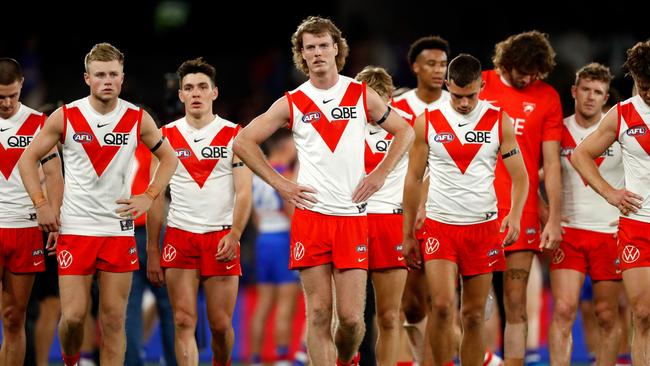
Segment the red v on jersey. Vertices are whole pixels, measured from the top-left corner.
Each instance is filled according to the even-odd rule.
[[[218,163],[220,159],[205,159],[199,160],[187,141],[175,125],[174,127],[164,129],[165,133],[174,149],[186,149],[192,152],[188,157],[181,158],[180,161],[197,184],[202,188],[213,170]],[[227,127],[223,127],[214,137],[209,146],[227,146],[230,141],[234,138],[239,128]]]
[[[567,160],[571,161],[570,160],[573,151],[577,146],[577,145],[573,137],[567,127],[563,125],[563,131],[561,141],[561,147],[564,149],[570,149],[571,153],[566,155]],[[601,156],[594,159],[595,162],[598,167],[602,164],[605,158]],[[580,176],[585,186],[588,185],[587,181],[581,176]]]
[[[627,103],[621,106],[622,112],[621,110],[622,115],[625,120],[628,127],[628,130],[635,127],[644,127],[646,130],[646,132],[641,134],[641,133],[634,135],[637,141],[646,153],[650,155],[650,129],[646,123],[643,119],[639,114],[632,103]]]
[[[294,103],[304,116],[312,112],[320,112],[320,119],[311,123],[332,152],[334,152],[348,123],[349,119],[329,121],[325,114],[319,108],[306,94],[299,90],[290,96]],[[339,105],[340,107],[356,105],[363,92],[364,84],[351,83],[345,93]]]
[[[8,147],[5,149],[0,143],[0,170],[5,178],[9,179],[14,168],[26,147],[14,148]],[[31,114],[23,123],[14,136],[34,136],[38,128],[43,124],[46,115]]]
[[[463,175],[483,145],[481,144],[462,144],[450,124],[440,110],[436,109],[428,112],[428,123],[431,123],[437,134],[444,133],[448,133],[454,136],[452,140],[442,144],[450,156],[460,170]],[[476,125],[473,131],[490,131],[500,119],[498,110],[488,109]]]
[[[64,114],[67,118],[76,134],[82,133],[86,133],[92,136],[92,141],[84,142],[82,146],[86,152],[99,178],[103,173],[115,156],[119,150],[121,146],[101,146],[90,125],[81,112],[78,107],[66,108]],[[112,132],[122,133],[126,133],[130,132],[142,116],[142,110],[128,109],[115,127]]]

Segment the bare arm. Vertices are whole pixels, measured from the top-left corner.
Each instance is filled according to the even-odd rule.
[[[146,249],[147,253],[147,276],[151,283],[156,286],[161,286],[164,282],[164,273],[160,265],[160,235],[164,221],[165,207],[165,196],[163,190],[153,201],[147,213],[146,221],[147,243]],[[152,157],[151,166],[151,172],[154,172],[158,167],[159,163],[156,157]]]
[[[285,178],[274,170],[264,157],[259,145],[273,134],[274,132],[288,124],[290,117],[290,112],[288,103],[285,96],[275,102],[266,112],[254,119],[239,133],[234,142],[233,148],[235,155],[239,156],[244,163],[257,175],[276,189],[285,200],[300,207],[311,207],[310,202],[315,203],[316,201],[308,192],[315,192],[312,188],[301,186]]]
[[[409,152],[409,163],[405,179],[403,195],[403,253],[408,265],[415,268],[419,268],[421,264],[421,260],[417,241],[415,235],[415,221],[420,200],[424,173],[428,157],[429,147],[425,139],[425,118],[423,113],[416,120],[414,125],[415,135],[415,140]]]
[[[541,245],[542,249],[548,249],[552,250],[558,247],[562,239],[561,218],[562,192],[560,152],[560,141],[544,141],[542,144],[543,166],[544,172],[544,182],[549,203],[549,207],[548,220],[543,230],[541,240]]]
[[[46,200],[42,191],[39,176],[38,168],[39,162],[47,153],[56,149],[57,141],[62,137],[64,120],[62,109],[58,109],[47,119],[41,131],[37,134],[28,147],[22,154],[18,164],[20,175],[26,190],[36,208],[37,217],[40,228],[45,231],[58,231],[59,227],[59,219],[56,211],[52,209],[54,206]],[[52,185],[51,199],[59,202],[53,202],[60,207],[60,201],[62,196],[62,186],[57,188],[56,178]],[[50,176],[51,181],[53,170],[47,167],[50,172],[45,174]],[[60,164],[58,168],[60,174]],[[59,189],[61,193],[56,193]]]
[[[511,208],[507,217],[502,220],[501,231],[502,233],[507,226],[508,230],[503,243],[504,246],[510,245],[516,241],[520,232],[520,224],[523,208],[528,194],[529,184],[527,172],[522,156],[519,152],[513,153],[518,150],[512,119],[504,112],[501,123],[502,133],[502,139],[500,149],[501,156],[511,154],[502,160],[512,180],[511,190]]]
[[[233,211],[233,220],[231,230],[229,234],[222,238],[218,246],[217,255],[217,260],[228,261],[236,258],[236,250],[243,231],[249,219],[252,207],[252,171],[245,166],[233,167],[233,175],[235,195],[235,199]],[[235,154],[233,159],[233,163],[242,162]]]
[[[574,167],[593,189],[604,198],[612,205],[618,208],[625,215],[631,212],[635,212],[641,207],[642,197],[625,189],[614,189],[602,176],[594,160],[598,157],[610,146],[617,140],[616,132],[617,130],[617,110],[614,108],[608,112],[600,123],[597,129],[585,138],[576,148],[571,156],[571,162]]]
[[[386,177],[412,145],[414,138],[414,134],[413,130],[407,122],[395,112],[391,110],[389,115],[385,121],[380,125],[383,129],[392,134],[394,138],[386,155],[379,165],[368,176],[362,180],[353,193],[352,200],[356,203],[365,201],[373,194],[383,186]],[[384,102],[374,90],[367,88],[367,99],[368,111],[372,120],[376,121],[380,120],[388,108]]]
[[[153,201],[164,191],[177,167],[178,160],[171,146],[167,140],[163,140],[161,145],[153,152],[154,156],[158,159],[159,163],[152,180],[148,188],[143,194],[137,195],[127,199],[121,199],[116,202],[119,204],[125,205],[116,211],[123,217],[131,216],[135,218],[147,212]],[[145,145],[150,149],[156,146],[161,140],[162,136],[151,116],[146,112],[144,112],[140,133],[140,138]]]

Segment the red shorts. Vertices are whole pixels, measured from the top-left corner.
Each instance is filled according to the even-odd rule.
[[[477,224],[461,225],[454,225],[438,222],[427,218],[424,225],[428,236],[421,246],[421,252],[424,261],[443,259],[451,261],[458,265],[460,275],[469,276],[505,270],[505,258],[499,238],[498,225],[497,220]]]
[[[128,272],[138,270],[139,266],[137,248],[135,240],[133,236],[113,236],[103,237],[72,235],[67,235],[63,234],[58,237],[56,249],[59,275],[90,275],[95,273],[97,269],[108,272]]]
[[[42,233],[37,226],[27,228],[0,228],[0,268],[6,268],[13,273],[32,273],[45,271],[44,256],[44,246]]]
[[[403,216],[400,214],[368,214],[367,218],[368,224],[368,244],[369,270],[379,270],[395,268],[406,268],[406,264],[402,252],[402,234]]]
[[[198,269],[201,276],[241,276],[242,273],[240,263],[240,245],[237,246],[237,255],[235,259],[227,262],[218,261],[216,257],[220,240],[230,232],[230,229],[200,234],[190,232],[172,227],[167,227],[163,243],[163,248],[160,263],[163,268]]]
[[[621,280],[621,271],[617,254],[616,244],[616,240],[613,233],[602,233],[593,231],[564,227],[563,239],[559,247],[553,253],[550,268],[551,270],[562,269],[572,269],[589,275],[593,280]]]
[[[539,247],[541,243],[541,232],[538,214],[536,213],[529,213],[523,212],[520,224],[520,234],[518,240],[514,243],[504,248],[506,253],[518,251],[524,251],[528,250],[538,252],[542,251]],[[510,210],[498,210],[498,223],[500,228],[502,221],[508,214]],[[500,242],[503,242],[507,233],[507,229],[499,235]]]
[[[621,269],[624,271],[628,269],[642,267],[650,267],[650,223],[630,219],[621,217],[619,221],[619,226],[617,248],[618,256],[620,260]]]
[[[333,263],[334,267],[340,269],[350,269],[355,268],[368,269],[368,228],[366,216],[338,216],[326,215],[307,210],[295,210],[292,220],[291,233],[290,269],[297,269]]]

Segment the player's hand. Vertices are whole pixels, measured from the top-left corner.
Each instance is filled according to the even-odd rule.
[[[539,248],[543,250],[554,250],[558,248],[561,241],[563,231],[560,222],[549,221],[546,226],[545,226],[541,236],[541,242]]]
[[[48,236],[48,237],[45,248],[48,256],[56,255],[56,249],[59,232],[50,232]]]
[[[285,178],[276,188],[283,199],[287,202],[292,204],[299,209],[310,208],[316,203],[319,202],[309,193],[317,193],[317,191],[310,187],[300,185]]]
[[[128,199],[120,199],[115,202],[122,205],[125,205],[116,210],[120,217],[135,219],[148,211],[153,201],[150,196],[143,194],[132,196],[132,197]]]
[[[50,206],[49,204],[44,204],[37,208],[36,207],[36,212],[37,220],[40,230],[47,232],[58,232],[60,225],[60,221],[58,217]]]
[[[521,218],[514,215],[509,214],[503,218],[499,231],[502,233],[507,229],[508,229],[507,233],[502,243],[502,247],[506,247],[511,245],[517,241],[519,237],[520,233],[520,224]]]
[[[224,262],[228,262],[233,260],[237,258],[237,249],[239,245],[239,238],[231,232],[226,235],[219,241],[217,253],[215,257],[218,261]]]
[[[355,203],[359,203],[367,201],[372,195],[382,187],[385,181],[386,175],[376,170],[366,176],[358,185],[354,191],[352,197],[352,201]]]
[[[642,207],[643,197],[640,196],[623,188],[624,189],[615,189],[609,192],[606,196],[606,200],[612,205],[618,208],[621,213],[625,216],[627,216],[631,213],[635,213]]]
[[[426,219],[426,213],[425,206],[420,206],[422,207],[419,207],[416,214],[415,223],[415,228],[416,230],[420,230],[422,226],[423,226]]]
[[[165,282],[164,273],[160,264],[160,250],[147,250],[147,277],[152,284],[157,287],[163,286]]]
[[[416,269],[420,269],[422,266],[422,259],[421,255],[420,246],[418,240],[412,237],[410,237],[403,240],[403,244],[402,251],[404,257],[407,265],[411,268]]]

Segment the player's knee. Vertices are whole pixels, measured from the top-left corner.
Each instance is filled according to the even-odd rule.
[[[506,316],[509,318],[514,318],[518,321],[524,321],[526,318],[526,298],[524,293],[524,295],[517,293],[512,293],[504,295],[504,305],[506,312]]]
[[[555,320],[565,323],[573,323],[576,315],[577,309],[577,304],[560,298],[555,301],[553,309],[553,316]]]
[[[425,304],[421,304],[419,301],[411,300],[402,302],[402,309],[404,313],[407,322],[413,324],[420,322],[426,315],[426,308]]]
[[[339,327],[348,332],[355,332],[363,327],[364,325],[363,313],[358,311],[354,311],[357,309],[345,309],[349,311],[341,311],[339,314]]]
[[[640,331],[645,333],[650,331],[650,304],[641,303],[636,303],[633,308],[633,316],[635,328]]]
[[[100,315],[100,321],[102,333],[107,335],[114,334],[112,335],[123,333],[125,330],[125,316],[119,311],[106,311]]]
[[[192,312],[181,309],[177,309],[174,313],[174,324],[176,331],[189,331],[193,332],[195,328],[196,324],[196,314]]]
[[[449,299],[434,299],[431,304],[431,311],[434,316],[438,318],[439,321],[451,321],[453,314],[454,301]]]
[[[65,309],[62,313],[61,320],[61,325],[68,329],[82,329],[84,325],[86,318],[86,313],[82,311],[76,312],[77,311],[66,312]]]
[[[378,314],[378,326],[383,330],[392,330],[397,328],[399,323],[399,312],[395,308],[390,310],[384,311]]]
[[[614,328],[618,314],[618,308],[606,302],[602,303],[595,303],[595,312],[598,324],[601,329],[608,333]]]
[[[26,308],[23,306],[12,305],[6,307],[3,311],[2,315],[3,326],[6,332],[15,333],[22,331],[24,329],[25,321],[25,316]]]
[[[314,308],[308,313],[309,319],[309,326],[319,329],[325,329],[329,330],[331,325],[332,318],[332,314],[331,309],[325,308]]]
[[[231,317],[230,317],[225,314],[217,314],[209,319],[209,326],[213,337],[218,339],[223,338],[232,327],[232,321]]]
[[[461,313],[463,329],[467,331],[470,330],[474,330],[484,326],[484,307],[464,307]]]

